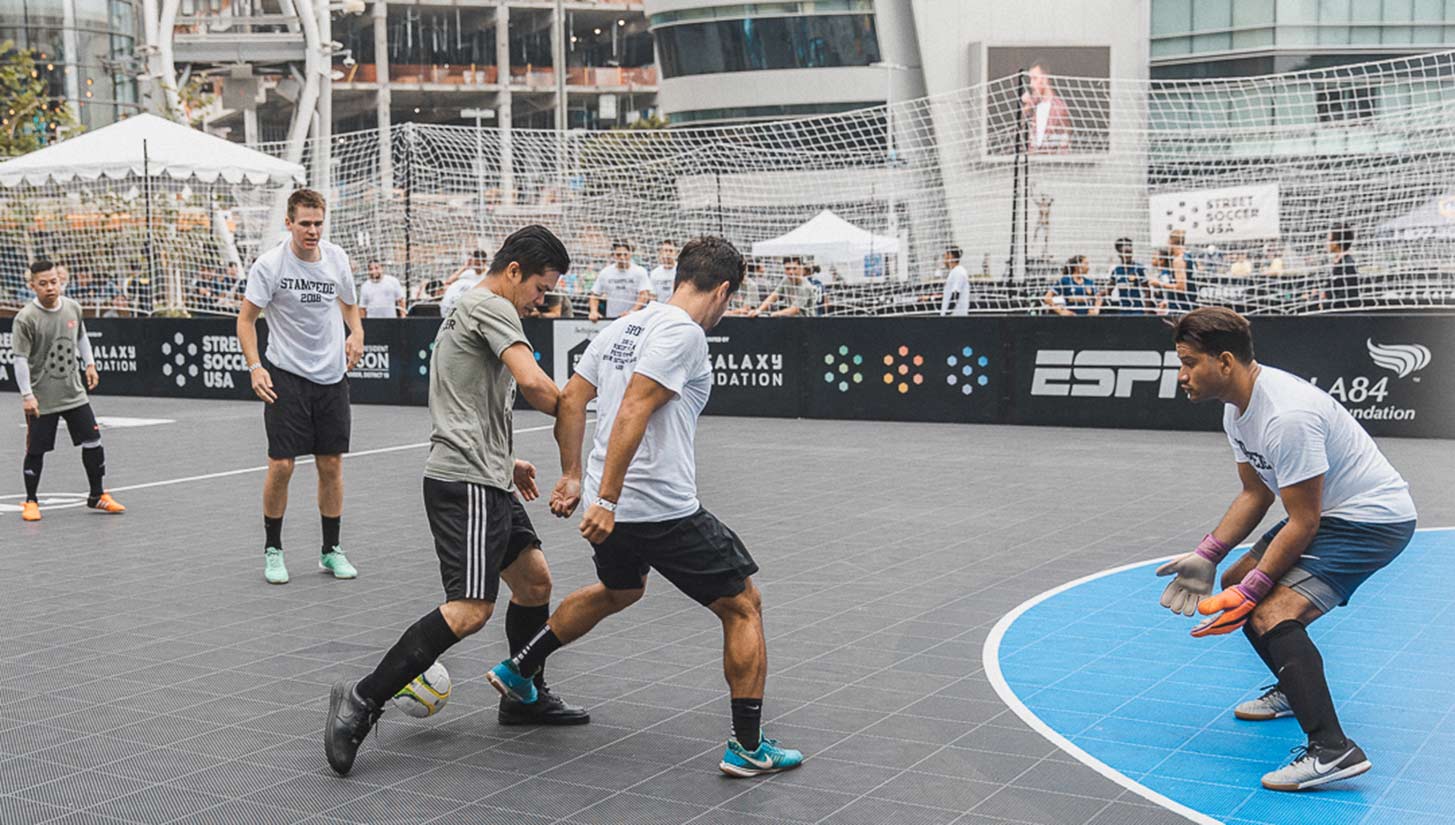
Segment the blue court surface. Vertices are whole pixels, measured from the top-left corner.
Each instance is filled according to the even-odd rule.
[[[1421,531],[1397,560],[1365,583],[1349,603],[1316,622],[1309,631],[1323,653],[1331,688],[1345,731],[1367,751],[1374,769],[1356,779],[1297,794],[1266,791],[1258,784],[1262,774],[1282,764],[1304,738],[1294,718],[1258,723],[1236,721],[1231,709],[1273,680],[1241,634],[1194,640],[1188,634],[1195,621],[1160,608],[1158,600],[1167,580],[1154,577],[1156,562],[1140,563],[1081,579],[1029,601],[1003,619],[985,645],[986,668],[998,690],[1022,718],[1062,748],[1107,777],[1196,822],[1283,825],[1290,823],[1435,825],[1455,821],[1455,603],[1451,596],[1455,529]]]

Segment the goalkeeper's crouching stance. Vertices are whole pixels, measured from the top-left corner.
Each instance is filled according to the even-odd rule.
[[[1223,422],[1243,487],[1216,528],[1190,553],[1175,558],[1157,570],[1157,576],[1175,576],[1162,595],[1161,605],[1189,616],[1195,611],[1209,617],[1192,630],[1195,638],[1241,631],[1277,680],[1261,697],[1237,706],[1235,716],[1246,721],[1263,721],[1293,715],[1307,735],[1307,744],[1294,748],[1291,762],[1261,778],[1264,788],[1285,791],[1302,790],[1365,773],[1372,765],[1363,751],[1341,728],[1326,682],[1321,654],[1308,635],[1307,626],[1337,606],[1345,605],[1360,584],[1403,552],[1415,531],[1416,513],[1407,484],[1347,410],[1323,391],[1291,374],[1255,362],[1249,322],[1228,309],[1204,307],[1179,319],[1173,336],[1181,363],[1179,383],[1192,401],[1215,400],[1225,404]],[[1211,595],[1218,565],[1261,521],[1276,498],[1282,499],[1288,517],[1270,530],[1221,577],[1222,592]]]

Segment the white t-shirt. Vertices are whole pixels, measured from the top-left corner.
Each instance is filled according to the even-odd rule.
[[[616,318],[628,312],[634,306],[641,291],[652,289],[646,270],[632,262],[625,271],[612,263],[601,269],[591,289],[592,294],[606,297],[606,306],[602,316],[608,318]]]
[[[366,278],[359,286],[359,300],[367,318],[395,318],[399,315],[397,302],[405,297],[405,292],[399,280],[391,275],[383,274],[378,281]]]
[[[710,396],[712,380],[705,332],[683,309],[655,301],[639,312],[615,321],[592,340],[577,366],[577,373],[598,388],[597,421],[592,449],[587,461],[582,500],[589,505],[596,500],[611,432],[627,387],[634,373],[641,373],[677,394],[651,416],[638,450],[628,466],[615,518],[622,523],[667,521],[692,515],[700,508],[695,483],[695,432],[697,421]]]
[[[945,283],[940,311],[940,315],[967,316],[969,309],[969,280],[967,272],[962,266],[957,264],[948,274]],[[957,295],[952,306],[951,302],[951,294]]]
[[[357,304],[355,285],[347,255],[343,249],[327,241],[319,241],[320,261],[306,263],[292,253],[290,239],[284,239],[280,244],[259,257],[250,268],[245,298],[256,306],[267,309],[268,339],[266,357],[273,365],[319,384],[335,384],[345,376],[345,329],[338,303]]]
[[[651,288],[657,301],[665,302],[669,300],[673,292],[676,273],[676,267],[668,268],[659,265],[651,271],[649,278]]]
[[[1379,450],[1374,441],[1345,408],[1326,393],[1295,375],[1263,365],[1254,385],[1250,403],[1241,417],[1233,404],[1225,405],[1223,424],[1237,463],[1248,463],[1272,492],[1324,474],[1322,516],[1367,523],[1394,523],[1414,520],[1417,514],[1406,483]]]
[[[441,317],[448,317],[454,307],[466,291],[474,287],[484,276],[473,269],[465,269],[457,280],[451,284],[442,297],[440,304],[440,311]]]

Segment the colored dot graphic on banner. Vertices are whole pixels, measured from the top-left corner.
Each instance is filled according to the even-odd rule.
[[[967,396],[973,394],[975,386],[984,387],[990,382],[986,369],[989,364],[989,358],[984,355],[976,356],[973,347],[965,346],[958,353],[947,356],[946,364],[949,369],[946,379],[947,386],[959,387],[962,394]]]
[[[887,385],[894,385],[900,394],[906,394],[912,385],[921,385],[925,377],[919,370],[925,363],[924,355],[916,354],[912,355],[909,346],[902,345],[897,348],[897,359],[894,353],[884,355],[883,360],[886,370],[883,376],[883,382]]]
[[[861,354],[852,354],[848,345],[841,345],[834,351],[823,356],[826,369],[824,376],[825,384],[836,385],[839,392],[847,392],[852,384],[860,384],[863,380],[862,366],[864,358]]]

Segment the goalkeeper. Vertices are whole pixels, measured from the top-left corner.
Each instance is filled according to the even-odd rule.
[[[1337,606],[1345,605],[1358,586],[1401,553],[1414,534],[1416,514],[1407,484],[1347,410],[1323,391],[1293,375],[1255,362],[1250,326],[1244,318],[1225,308],[1202,308],[1185,315],[1175,326],[1174,338],[1181,365],[1179,383],[1192,401],[1213,400],[1225,403],[1223,421],[1243,487],[1216,528],[1192,551],[1158,568],[1157,576],[1174,576],[1160,602],[1175,612],[1209,616],[1191,631],[1196,638],[1242,631],[1277,681],[1264,695],[1236,707],[1236,717],[1254,722],[1294,715],[1308,738],[1286,766],[1262,776],[1264,788],[1294,792],[1362,774],[1372,766],[1364,753],[1342,730],[1328,689],[1320,652],[1305,631],[1308,625]],[[1217,567],[1233,546],[1244,540],[1264,517],[1277,496],[1288,514],[1222,576],[1222,592],[1211,595]]]

